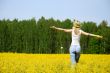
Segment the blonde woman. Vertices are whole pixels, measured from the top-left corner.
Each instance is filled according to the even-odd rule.
[[[84,31],[80,29],[80,22],[75,20],[74,20],[73,24],[73,28],[71,29],[66,29],[60,28],[53,26],[49,28],[52,28],[58,30],[65,31],[63,32],[68,32],[72,34],[72,40],[71,45],[69,49],[71,59],[71,63],[74,64],[78,63],[80,56],[81,47],[80,46],[80,39],[81,33],[83,35],[97,37],[98,38],[102,38],[102,36],[89,33],[85,32]]]

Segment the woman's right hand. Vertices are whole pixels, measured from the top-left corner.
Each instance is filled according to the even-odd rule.
[[[98,38],[102,39],[103,37],[104,36],[97,35],[97,39]]]

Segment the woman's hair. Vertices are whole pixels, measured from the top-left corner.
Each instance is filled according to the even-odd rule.
[[[80,28],[80,22],[78,20],[74,20],[73,23],[73,28]]]

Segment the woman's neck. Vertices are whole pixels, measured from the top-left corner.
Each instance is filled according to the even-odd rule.
[[[79,30],[81,29],[78,28],[74,28],[74,32],[77,36],[80,32]]]

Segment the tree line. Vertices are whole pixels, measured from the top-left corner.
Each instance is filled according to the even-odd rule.
[[[16,19],[12,20],[6,19],[8,20],[2,19],[4,20],[0,20],[0,52],[9,52],[26,53],[38,53],[42,54],[45,53],[49,54],[54,53],[66,53],[70,52],[68,51],[71,43],[71,33],[67,33],[60,31],[58,31],[54,29],[50,29],[50,26],[54,26],[63,28],[67,29],[71,29],[73,25],[73,22],[69,19],[63,20],[65,21],[57,20],[52,19],[54,18],[46,19],[43,17],[42,17],[38,20],[37,20],[34,18],[26,20],[20,20]],[[81,29],[87,32],[95,34],[101,35],[105,38],[101,39],[95,38],[96,37],[84,36],[82,35],[80,40],[81,44],[81,49],[82,49],[81,53],[90,53],[105,54],[109,54],[110,52],[110,25],[109,27],[107,21],[104,21],[104,20],[99,24],[98,25],[94,22],[89,22],[91,21],[86,22],[82,22],[81,25]]]

